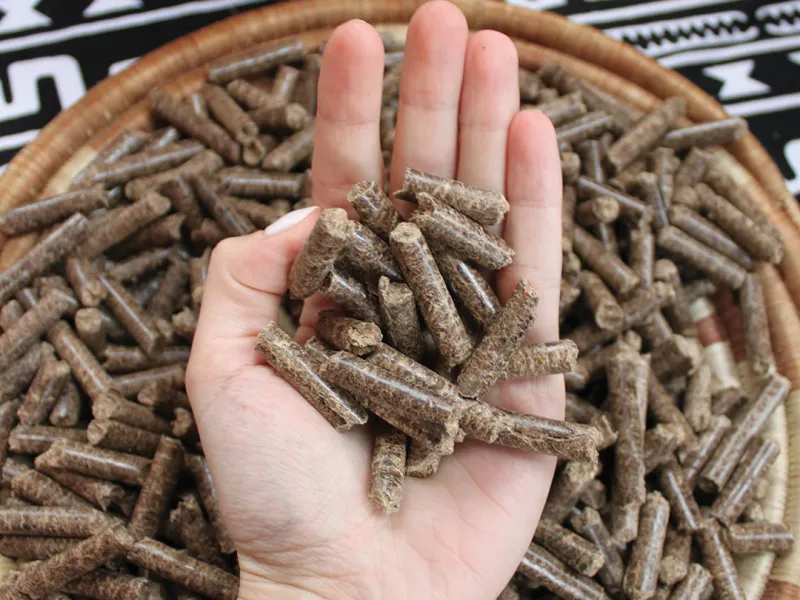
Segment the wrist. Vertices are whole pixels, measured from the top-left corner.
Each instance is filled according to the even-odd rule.
[[[282,569],[265,566],[240,555],[239,559],[240,569],[240,584],[237,600],[353,600],[357,595],[344,592],[338,584],[319,577],[311,573],[300,574],[290,568]]]

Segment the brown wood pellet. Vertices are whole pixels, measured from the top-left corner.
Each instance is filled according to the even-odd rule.
[[[718,166],[712,147],[734,140],[747,129],[741,118],[677,128],[686,103],[674,97],[647,115],[552,64],[537,73],[520,70],[521,100],[543,111],[556,125],[563,171],[561,325],[566,340],[527,340],[529,303],[496,297],[488,272],[514,262],[513,249],[482,227],[501,224],[510,207],[503,195],[409,169],[396,197],[416,204],[405,225],[383,182],[359,182],[347,196],[356,216],[326,210],[292,270],[291,292],[300,299],[318,292],[339,305],[341,320],[321,319],[317,339],[302,348],[270,323],[259,351],[339,429],[359,427],[373,410],[397,428],[380,430],[373,457],[370,499],[380,512],[402,511],[405,476],[432,477],[464,438],[563,457],[544,512],[544,523],[505,595],[512,598],[536,584],[566,599],[620,597],[625,571],[631,597],[704,598],[714,585],[724,598],[741,595],[724,543],[736,552],[786,551],[792,537],[780,524],[758,522],[757,484],[774,459],[776,446],[760,438],[767,418],[784,399],[789,385],[776,373],[758,275],[759,261],[779,262],[783,248],[751,197]],[[185,98],[159,91],[152,95],[157,131],[120,134],[76,179],[68,192],[0,215],[4,235],[50,230],[27,256],[0,275],[0,364],[0,438],[8,438],[3,478],[14,492],[0,512],[32,502],[53,510],[73,505],[109,511],[144,539],[129,560],[144,570],[139,578],[120,571],[126,560],[112,561],[53,593],[124,598],[167,593],[151,577],[170,580],[169,593],[179,597],[235,597],[236,575],[227,556],[236,551],[221,516],[206,460],[196,451],[197,433],[183,381],[212,247],[225,238],[263,229],[289,210],[311,205],[311,158],[321,53],[293,39],[211,67],[207,87]],[[736,289],[743,312],[747,364],[768,386],[755,398],[735,387],[717,388],[715,367],[698,350],[690,304],[724,284]],[[571,392],[564,424],[461,398],[490,392],[498,379],[513,381],[562,373]],[[654,540],[640,531],[640,504],[660,492],[673,513],[660,570],[633,557]],[[37,535],[0,534],[0,552],[28,561],[60,557],[93,531],[60,538],[43,530]],[[386,165],[392,159],[402,55],[395,46],[387,56],[380,139]],[[43,391],[44,371],[54,364],[68,373],[59,390]],[[622,347],[627,357],[624,378],[613,359]],[[285,305],[296,326],[301,302]],[[394,404],[376,398],[390,388]],[[601,407],[609,381],[612,403]],[[727,527],[717,536],[713,526],[719,520]],[[702,554],[686,553],[693,542]]]

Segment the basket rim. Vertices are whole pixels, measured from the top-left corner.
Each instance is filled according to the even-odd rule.
[[[192,33],[150,53],[127,70],[97,85],[80,101],[51,122],[30,145],[18,154],[0,179],[0,189],[9,186],[13,201],[20,203],[32,200],[44,189],[47,182],[58,180],[58,172],[79,149],[92,146],[112,119],[123,114],[134,114],[137,106],[146,107],[145,94],[154,86],[154,79],[170,79],[172,70],[157,68],[158,63],[170,64],[173,70],[204,72],[208,64],[220,56],[231,54],[258,38],[259,18],[269,25],[268,30],[279,35],[293,36],[311,25],[317,32],[357,15],[383,23],[403,22],[423,0],[345,0],[334,4],[325,0],[296,0],[289,3],[258,8],[224,20]],[[693,93],[690,103],[695,117],[718,118],[725,115],[718,103],[677,73],[667,71],[629,46],[609,38],[590,27],[573,23],[560,16],[481,0],[455,0],[475,29],[486,27],[498,29],[516,37],[544,45],[548,41],[559,41],[555,48],[566,52],[577,49],[575,56],[625,78],[631,74],[604,67],[616,54],[639,64],[639,79],[652,83],[644,74],[654,69],[670,76],[671,84],[666,90],[672,94],[685,88]],[[767,589],[768,596],[782,597],[800,593],[800,589],[794,581],[772,580]],[[760,147],[772,167],[777,168],[755,138],[749,133],[749,139],[735,145],[734,152],[754,160],[759,156],[753,145]],[[55,150],[67,160],[39,156],[51,148],[54,140],[81,126],[85,126],[81,136],[69,138]],[[205,44],[219,53],[220,48],[228,50],[213,56],[201,53],[207,60],[193,62],[185,56]],[[784,198],[770,193],[775,214],[793,218]],[[588,60],[587,48],[597,51],[599,45],[604,49],[599,62]],[[106,100],[95,98],[107,93],[118,110],[110,113]],[[237,28],[236,44],[224,40],[231,28]],[[783,228],[799,245],[800,239],[794,228]],[[14,197],[14,185],[20,186],[20,182],[28,187]],[[648,93],[665,87],[659,83],[651,88],[640,86]],[[800,565],[800,553],[791,564]],[[754,177],[763,172],[747,169]],[[574,37],[574,42],[565,43],[564,38]],[[788,194],[781,176],[780,187]],[[238,36],[238,27],[248,35]],[[796,303],[800,295],[792,293]],[[759,576],[766,580],[770,572]],[[800,286],[791,289],[800,291]]]

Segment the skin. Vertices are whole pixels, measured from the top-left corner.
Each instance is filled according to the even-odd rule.
[[[407,479],[401,512],[387,517],[373,509],[367,499],[372,434],[365,428],[340,435],[252,350],[260,327],[276,317],[291,265],[320,214],[313,208],[308,213],[289,215],[267,231],[223,241],[213,253],[186,383],[226,521],[239,553],[242,600],[262,598],[495,598],[514,572],[531,539],[549,491],[556,460],[549,457],[475,443],[462,443],[431,479]],[[392,168],[392,189],[400,187],[406,166],[503,192],[512,206],[502,233],[516,252],[515,263],[497,274],[496,289],[501,301],[508,298],[521,277],[529,277],[541,297],[528,343],[558,340],[558,301],[561,266],[561,187],[559,159],[553,127],[547,118],[535,111],[519,112],[516,51],[509,38],[488,30],[469,36],[464,16],[450,3],[433,1],[420,8],[410,23]],[[319,88],[313,195],[318,207],[348,207],[345,194],[358,180],[383,180],[378,130],[384,50],[373,27],[354,20],[337,28],[326,47]],[[553,418],[564,417],[564,384],[561,376],[498,384],[490,400],[507,408]],[[301,343],[310,336],[318,313],[327,304],[316,297],[307,301],[297,338]]]

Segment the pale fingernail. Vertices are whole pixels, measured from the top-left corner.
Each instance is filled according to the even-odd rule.
[[[267,235],[274,235],[290,228],[297,224],[313,212],[317,211],[320,208],[316,206],[312,206],[306,208],[290,212],[283,216],[273,223],[268,226],[263,232]]]

